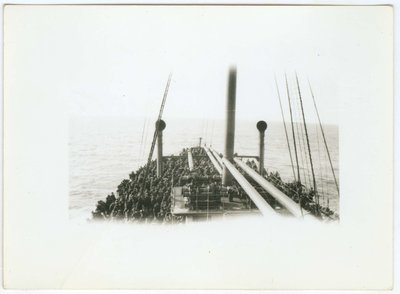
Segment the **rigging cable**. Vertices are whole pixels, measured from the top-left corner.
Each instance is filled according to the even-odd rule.
[[[323,129],[319,114],[317,106],[315,100],[314,94],[312,90],[310,82],[308,81],[311,94],[313,99],[314,107],[316,111],[320,127],[323,138],[329,161],[332,173],[335,183],[338,193],[339,195],[339,188],[334,170],[330,154],[329,150],[325,136],[324,129]]]
[[[305,117],[302,99],[300,89],[298,77],[296,72],[296,79],[299,96],[300,100],[302,113],[304,125],[304,129],[305,131],[308,149],[311,168],[313,179],[314,190],[317,202],[317,213],[319,210],[319,206],[318,208],[319,203],[319,199],[317,190],[315,177],[313,165],[311,150],[309,140],[308,134]]]
[[[144,149],[146,144],[147,137],[147,133],[148,115],[148,101],[146,101],[145,109],[144,113],[145,112],[144,122],[142,131],[141,140],[139,151],[139,157],[141,161],[143,158]]]
[[[307,162],[305,162],[306,155],[304,139],[304,134],[302,131],[303,129],[300,122],[301,118],[299,112],[300,104],[299,106],[299,101],[298,97],[296,97],[291,99],[292,101],[294,100],[293,104],[297,121],[296,121],[295,125],[296,129],[295,130],[297,135],[299,150],[300,156],[301,170],[302,176],[303,174],[304,184],[305,188],[307,188],[310,182],[309,173],[307,166]],[[297,94],[296,87],[294,90],[292,89],[295,93],[295,97]],[[307,170],[307,175],[306,173]]]
[[[142,160],[145,154],[145,149],[148,141],[148,137],[149,125],[150,119],[148,116],[146,119],[145,125],[146,123],[145,128],[145,134],[144,143],[141,154],[141,158]]]
[[[287,94],[291,120],[292,132],[293,140],[294,144],[295,156],[297,168],[297,181],[301,183],[299,166],[298,159],[297,151],[295,134],[294,129],[293,117],[291,105],[290,100],[290,96],[288,82],[286,73],[285,72],[285,77]]]
[[[142,132],[140,144],[139,153],[139,157],[141,158],[142,151],[144,142],[144,137],[146,125],[147,118],[145,118],[144,121]]]
[[[296,127],[300,150],[301,167],[301,171],[303,174],[306,190],[310,188],[311,186],[311,180],[309,166],[310,166],[308,160],[307,161],[308,156],[307,155],[304,131],[301,114],[301,110],[300,99],[298,96],[298,94],[296,86],[294,86],[295,97],[294,102],[296,107],[294,108],[295,110],[295,114],[297,115],[297,119],[298,123],[296,123]]]
[[[302,167],[302,170],[306,188],[311,185],[310,175],[309,170],[309,165],[307,160],[307,156],[306,145],[304,139],[304,133],[302,123],[300,123],[300,122],[296,124],[297,132],[299,140],[300,151]],[[301,121],[301,115],[299,110],[301,106],[300,105],[299,99],[299,98],[295,100],[297,104],[297,108],[295,108],[296,111],[298,116],[298,120]]]
[[[143,125],[141,138],[139,152],[139,156],[140,156],[143,145],[144,133],[146,123],[146,119],[145,117]]]
[[[283,122],[284,126],[285,133],[288,149],[289,152],[292,169],[294,180],[296,179],[294,167],[292,155],[290,145],[286,124],[284,116],[282,104],[279,90],[276,78],[275,76],[275,82],[278,96],[279,100],[280,108]]]
[[[290,100],[290,96],[288,82],[286,73],[285,72],[285,76],[287,95],[290,113],[291,123],[293,139],[294,144],[295,156],[297,168],[297,172],[298,178],[297,180],[299,184],[300,189],[299,198],[299,204],[301,212],[303,215],[302,204],[301,202],[302,198],[301,183],[300,174],[298,158],[297,151],[295,135],[293,123],[293,117],[291,105]]]
[[[326,192],[328,195],[327,204],[328,209],[329,207],[329,203],[330,199],[329,197],[330,193],[329,182],[325,182],[325,186]],[[328,171],[328,169],[327,165],[328,164],[324,164],[324,178],[327,179]],[[327,155],[328,154],[324,153],[324,163],[326,163],[328,160]]]
[[[315,125],[315,128],[317,140],[318,153],[319,167],[319,177],[321,188],[322,195],[324,202],[324,206],[326,203],[326,198],[327,196],[325,192],[324,182],[323,173],[322,163],[321,156],[319,140],[319,136],[318,127],[319,126]]]

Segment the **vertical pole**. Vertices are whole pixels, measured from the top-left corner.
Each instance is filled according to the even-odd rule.
[[[236,68],[231,68],[229,72],[228,85],[227,101],[226,108],[226,124],[225,143],[224,156],[227,160],[231,162],[233,161],[234,149],[235,125],[235,119],[236,97]],[[232,176],[224,164],[223,170],[222,183],[225,186],[232,186]]]
[[[259,131],[259,173],[262,177],[264,174],[264,159],[265,143],[264,145],[265,137],[265,131],[267,128],[267,123],[264,121],[259,121],[256,126]]]
[[[157,135],[157,177],[162,177],[163,173],[163,130],[165,129],[166,125],[166,123],[162,120],[160,120],[156,122],[156,128],[158,128]]]

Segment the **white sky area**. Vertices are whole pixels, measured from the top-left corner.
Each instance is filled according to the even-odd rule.
[[[228,70],[231,64],[237,66],[237,119],[252,120],[281,121],[281,117],[274,79],[276,74],[288,119],[287,101],[284,85],[284,73],[287,72],[294,92],[294,71],[299,75],[308,120],[316,121],[307,80],[311,81],[323,122],[339,124],[340,109],[346,106],[346,101],[378,94],[381,90],[373,78],[387,70],[378,62],[388,50],[378,42],[383,36],[384,21],[372,7],[354,7],[212,6],[85,6],[53,7],[39,6],[35,8],[14,7],[20,17],[12,24],[16,31],[15,37],[19,52],[15,52],[27,66],[25,76],[33,78],[24,81],[43,95],[39,99],[52,99],[55,95],[68,100],[69,115],[90,116],[128,116],[141,119],[145,116],[157,116],[169,72],[174,72],[164,113],[165,120],[177,118],[224,119]]]

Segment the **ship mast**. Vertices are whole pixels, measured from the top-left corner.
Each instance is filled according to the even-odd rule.
[[[140,195],[143,196],[146,184],[146,178],[147,178],[151,163],[151,161],[153,154],[155,146],[159,131],[159,127],[158,126],[160,123],[166,100],[171,80],[172,74],[170,74],[168,78],[167,84],[164,93],[161,106],[160,109],[154,133],[151,147],[147,162],[147,163],[144,175],[143,180],[142,186],[140,191]]]

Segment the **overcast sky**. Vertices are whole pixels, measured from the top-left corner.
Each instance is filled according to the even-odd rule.
[[[346,100],[359,99],[380,90],[374,86],[374,78],[380,76],[386,69],[379,62],[387,52],[385,45],[380,43],[386,23],[384,18],[371,7],[280,7],[179,6],[115,6],[39,7],[26,9],[22,7],[7,8],[6,13],[18,13],[9,24],[15,27],[14,35],[10,39],[17,44],[20,51],[7,54],[18,54],[18,60],[26,64],[27,75],[33,77],[27,81],[45,89],[40,99],[49,99],[56,97],[66,100],[70,115],[130,116],[137,118],[157,114],[169,72],[174,72],[165,112],[165,119],[180,118],[218,119],[224,117],[228,70],[231,65],[237,65],[237,119],[277,121],[281,120],[274,79],[276,74],[285,107],[287,103],[284,85],[284,72],[288,73],[291,88],[294,92],[294,71],[298,72],[309,120],[315,120],[307,79],[312,83],[323,122],[338,124],[340,109],[346,105]]]

